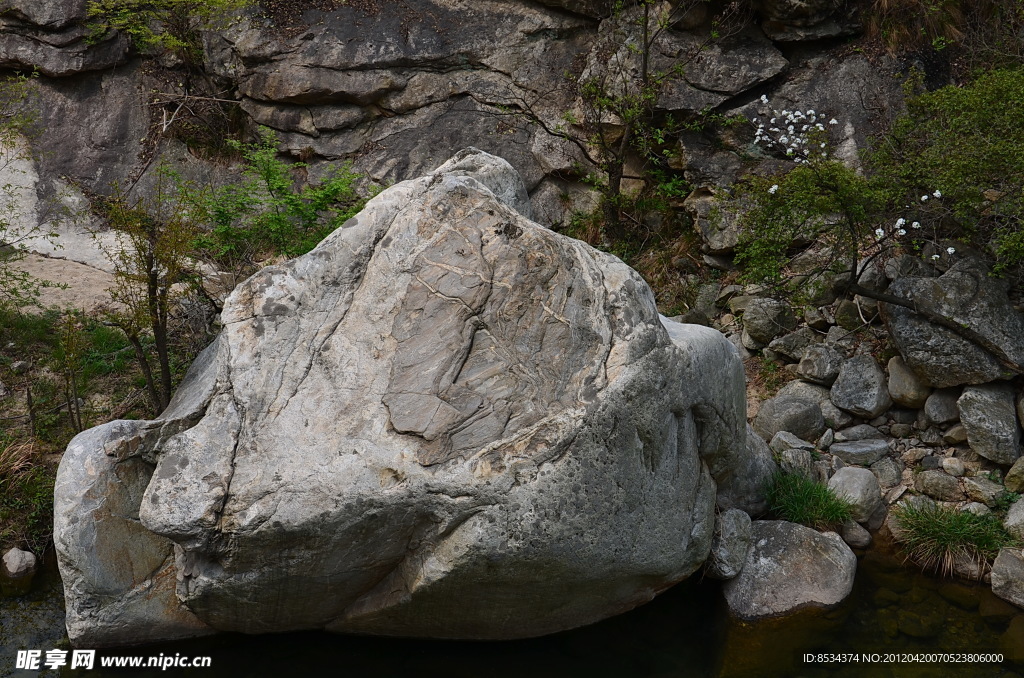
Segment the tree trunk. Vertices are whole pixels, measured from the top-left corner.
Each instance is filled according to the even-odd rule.
[[[622,241],[625,237],[625,232],[620,212],[621,185],[623,170],[621,163],[612,163],[607,170],[608,182],[608,188],[603,197],[602,206],[604,221],[604,235],[609,244]]]
[[[627,123],[624,128],[622,136],[616,143],[612,159],[604,165],[608,183],[603,199],[603,215],[605,219],[605,236],[610,243],[620,242],[625,239],[626,234],[621,214],[622,183],[626,159],[630,146],[633,129],[632,125]]]
[[[172,391],[172,375],[169,363],[169,350],[167,324],[167,307],[166,291],[163,291],[158,302],[158,314],[153,320],[152,328],[154,335],[155,345],[160,371],[161,386],[160,390],[161,406],[165,407],[169,404]]]
[[[161,399],[159,395],[154,377],[143,347],[137,335],[125,333],[134,350],[136,358],[145,379],[151,402],[154,408],[154,413],[158,415],[163,408]]]

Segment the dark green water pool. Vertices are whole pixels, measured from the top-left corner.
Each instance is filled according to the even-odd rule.
[[[255,637],[235,635],[112,651],[106,655],[165,656],[210,656],[210,669],[104,669],[40,672],[13,670],[17,648],[49,649],[63,645],[60,584],[52,576],[28,595],[0,600],[0,676],[194,676],[255,678],[322,673],[351,677],[538,678],[741,678],[822,677],[826,676],[884,678],[1009,678],[1024,675],[1024,613],[993,596],[987,587],[922,575],[882,548],[861,556],[854,593],[842,607],[828,612],[808,611],[789,618],[751,625],[731,620],[725,611],[718,582],[693,578],[633,612],[588,627],[540,639],[497,643],[444,642],[339,636],[321,633],[300,633]],[[1002,653],[1003,663],[907,662],[911,658],[938,653]],[[815,655],[815,663],[805,662],[804,655]],[[818,662],[826,658],[846,661]]]

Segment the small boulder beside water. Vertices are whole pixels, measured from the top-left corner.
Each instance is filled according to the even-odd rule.
[[[1003,599],[1019,607],[1024,607],[1024,557],[1020,549],[1003,548],[995,560],[992,568],[991,581],[993,593]]]
[[[877,479],[870,469],[850,467],[844,467],[836,472],[829,481],[828,486],[839,497],[849,502],[852,507],[853,519],[860,523],[867,523],[882,506],[880,486]]]
[[[0,566],[0,598],[4,595],[23,595],[30,590],[34,575],[38,568],[38,559],[33,553],[16,548],[11,548],[3,556]],[[4,625],[0,620],[0,630]]]
[[[804,526],[783,521],[754,521],[751,528],[752,544],[745,565],[739,575],[724,584],[724,593],[731,613],[740,618],[750,620],[789,614],[805,607],[830,607],[843,601],[852,590],[857,563],[855,554],[837,533],[821,533]]]
[[[33,553],[16,548],[12,548],[3,555],[3,574],[7,577],[13,579],[19,579],[32,576],[35,572],[39,562]]]

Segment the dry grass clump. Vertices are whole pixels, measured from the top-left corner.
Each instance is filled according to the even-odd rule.
[[[19,441],[21,442],[0,443],[0,492],[8,486],[20,475],[32,467],[36,456],[34,444],[30,441]]]
[[[867,30],[869,37],[880,39],[892,50],[896,51],[928,44],[943,46],[959,43],[964,37],[966,14],[963,0],[874,0],[867,15]]]

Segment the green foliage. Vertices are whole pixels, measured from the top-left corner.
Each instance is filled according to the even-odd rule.
[[[897,121],[891,132],[877,144],[877,151],[870,156],[870,165],[879,183],[891,185],[905,201],[915,201],[937,189],[942,193],[941,207],[933,202],[930,209],[932,221],[940,223],[946,237],[963,239],[993,256],[1001,273],[1024,262],[1024,238],[1021,234],[1020,220],[1024,210],[1024,69],[990,71],[964,87],[950,86],[909,99],[907,113]]]
[[[1005,515],[1012,505],[1020,499],[1021,494],[1005,490],[997,494],[993,508],[993,510],[1000,515]]]
[[[130,345],[125,338],[123,333],[114,328],[95,322],[86,325],[87,345],[80,360],[81,368],[81,377],[87,383],[92,379],[125,372],[130,366]]]
[[[56,467],[38,464],[33,460],[13,474],[8,473],[5,479],[3,469],[0,469],[0,480],[6,480],[0,493],[0,543],[19,543],[28,546],[34,553],[42,553],[52,534],[52,513],[53,491],[56,472]],[[0,440],[0,457],[4,451],[4,443]]]
[[[42,352],[48,353],[56,344],[56,339],[54,331],[54,324],[58,316],[56,312],[49,311],[37,314],[24,313],[19,309],[9,306],[0,308],[0,344],[4,345],[13,344],[20,353],[31,354]],[[1,365],[4,358],[0,358]]]
[[[1019,223],[1024,212],[1024,70],[999,70],[982,75],[973,83],[909,97],[907,111],[865,156],[864,172],[855,170],[830,155],[827,128],[822,125],[811,126],[791,168],[777,177],[751,177],[732,208],[738,212],[742,230],[737,259],[747,280],[772,283],[792,294],[798,286],[834,285],[871,260],[901,252],[935,259],[955,257],[964,243],[991,257],[996,274],[1020,272],[1024,263],[1024,240]],[[792,158],[796,147],[779,146],[771,133],[760,130],[771,150]],[[786,129],[777,128],[774,135],[785,139]]]
[[[1001,548],[1021,545],[1020,541],[1007,533],[995,515],[976,515],[970,512],[934,505],[919,507],[907,503],[894,507],[892,514],[900,527],[893,533],[910,558],[925,569],[950,574],[954,571],[954,564],[960,557],[977,565],[980,573],[983,563],[993,560]]]
[[[157,168],[154,196],[150,200],[132,201],[116,185],[113,196],[98,203],[98,210],[115,234],[115,245],[106,252],[114,267],[114,286],[109,290],[112,303],[105,311],[106,321],[120,329],[131,346],[147,384],[154,411],[159,412],[169,403],[173,386],[170,327],[172,315],[182,302],[196,295],[200,285],[191,247],[201,231],[195,215],[178,203],[176,187],[182,186],[181,178],[165,166]],[[145,340],[152,337],[152,344]]]
[[[90,0],[86,8],[90,18],[91,40],[96,41],[101,40],[113,29],[126,35],[131,43],[140,51],[167,50],[176,54],[187,63],[197,63],[201,57],[200,30],[225,26],[244,9],[251,5],[251,0]]]
[[[748,207],[741,216],[743,228],[736,258],[747,280],[778,282],[782,280],[791,257],[793,243],[814,243],[827,250],[820,262],[821,269],[849,270],[858,258],[861,246],[869,240],[876,220],[885,207],[889,191],[834,158],[816,158],[807,164],[798,165],[786,174],[775,178],[753,177],[738,196]]]
[[[0,545],[18,545],[42,554],[50,535],[52,523],[52,490],[56,467],[46,460],[46,454],[63,450],[71,439],[82,427],[97,423],[96,417],[106,415],[106,402],[123,408],[114,417],[124,418],[132,409],[119,395],[128,390],[127,381],[135,373],[128,344],[121,332],[79,313],[50,311],[26,314],[22,309],[0,309],[0,376],[12,393],[4,402],[4,412],[0,424]],[[32,367],[28,373],[16,374],[9,370],[13,357],[29,362]],[[31,396],[31,417],[28,412],[29,392]],[[78,406],[79,396],[86,404],[83,408]],[[74,383],[67,378],[72,370]]]
[[[827,486],[800,475],[777,472],[771,478],[766,494],[771,513],[777,518],[817,529],[830,529],[839,525],[852,518],[852,507],[848,502],[840,498]]]
[[[195,238],[195,245],[201,254],[222,268],[245,275],[254,270],[260,260],[275,256],[293,257],[307,252],[361,209],[366,202],[357,193],[355,184],[360,177],[346,165],[331,172],[322,181],[297,188],[295,172],[307,168],[305,163],[286,163],[278,157],[276,134],[262,127],[259,141],[252,144],[235,144],[244,161],[242,181],[214,190],[199,190],[183,186],[182,199],[194,209],[197,218],[212,226],[211,230]]]
[[[673,201],[682,202],[691,192],[693,188],[682,174],[678,174],[662,169],[653,169],[648,173],[652,184],[652,195],[660,201],[652,205],[653,209],[662,210],[668,209]]]

